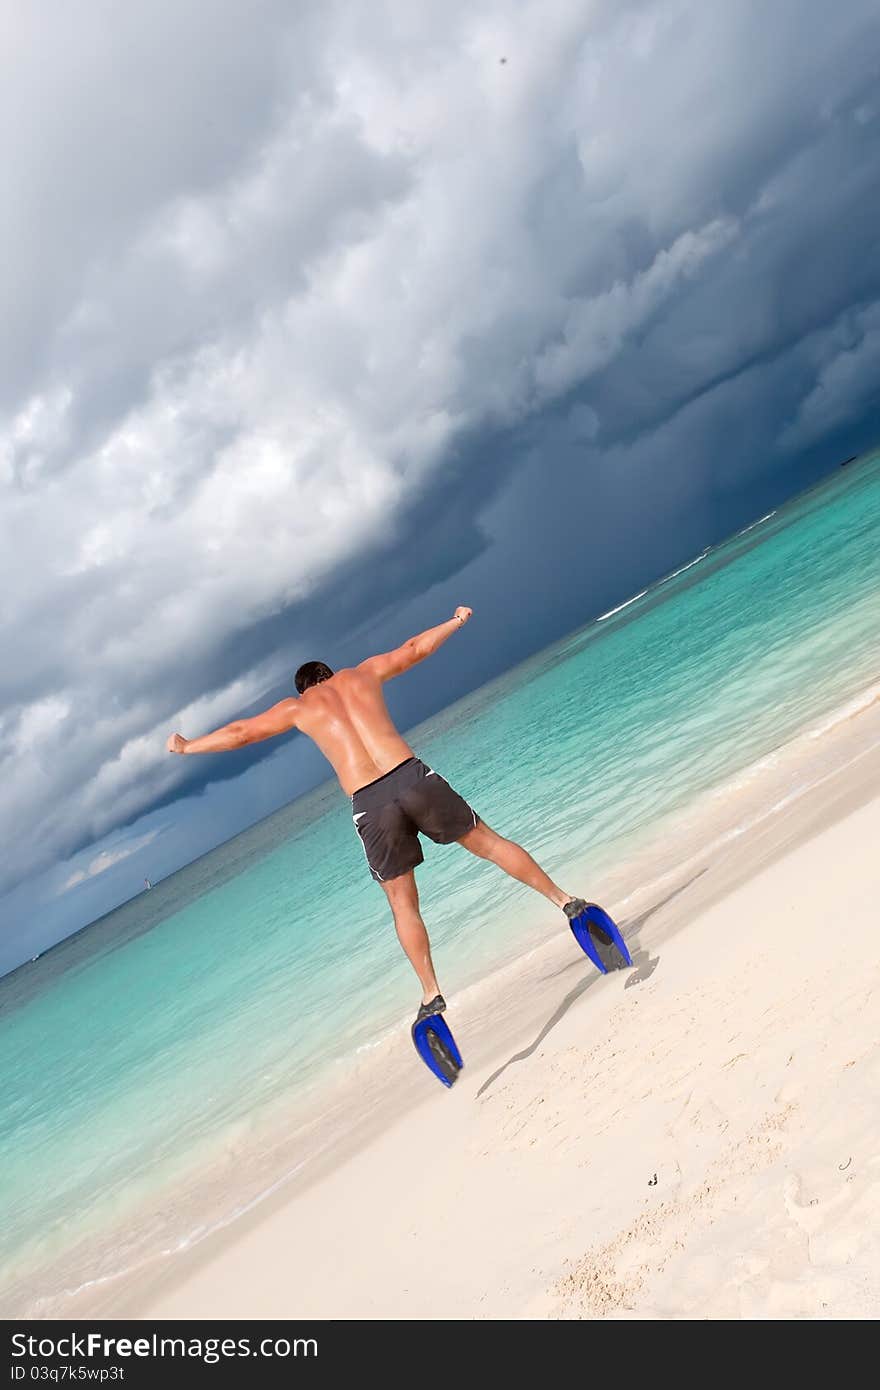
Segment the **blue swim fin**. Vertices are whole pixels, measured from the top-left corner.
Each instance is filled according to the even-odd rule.
[[[449,1028],[442,1016],[438,1013],[418,1020],[412,1025],[412,1038],[418,1054],[433,1073],[446,1087],[452,1087],[463,1066],[462,1058]]]
[[[631,956],[618,928],[610,916],[597,904],[584,904],[580,913],[570,918],[570,926],[579,945],[601,973],[624,968],[632,965]]]

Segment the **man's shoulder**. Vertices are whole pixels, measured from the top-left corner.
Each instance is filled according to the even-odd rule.
[[[337,674],[344,675],[349,679],[369,679],[373,680],[378,678],[378,668],[382,658],[378,656],[371,656],[355,666]]]

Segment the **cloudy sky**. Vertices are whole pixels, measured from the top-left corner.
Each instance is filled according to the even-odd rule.
[[[466,637],[395,690],[395,713],[412,723],[802,488],[880,435],[880,17],[875,0],[693,0],[321,1],[7,1],[0,12],[0,137],[5,192],[0,207],[0,533],[2,665],[0,676],[0,970],[76,928],[324,777],[321,759],[298,737],[224,759],[174,759],[163,751],[169,730],[193,735],[287,693],[291,671],[308,656],[343,665],[472,603],[477,615]]]

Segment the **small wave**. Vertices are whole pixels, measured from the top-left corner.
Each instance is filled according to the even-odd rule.
[[[143,1264],[139,1263],[108,1274],[89,1279],[73,1288],[65,1288],[59,1297],[65,1298],[78,1296],[85,1291],[113,1282],[126,1275],[136,1273],[142,1268]],[[51,1299],[37,1301],[36,1307],[51,1306]]]
[[[708,790],[706,795],[714,801],[726,799],[730,793],[736,792],[750,785],[765,772],[769,771],[778,764],[781,748],[776,748]]]
[[[257,1207],[286,1185],[305,1167],[309,1160],[305,1159],[298,1163],[274,1182],[262,1189],[249,1201],[235,1208],[212,1224],[207,1226],[200,1226],[179,1241],[176,1246],[163,1250],[162,1254],[166,1256],[196,1245],[215,1232],[224,1229]]]
[[[335,1060],[343,1066],[350,1064],[353,1056],[355,1057],[370,1053],[397,1040],[402,1033],[409,1027],[409,1023],[406,1019],[389,1026],[385,1031],[373,1038],[359,1044],[350,1052],[342,1054]]]
[[[604,621],[634,603],[647,594],[648,590],[646,589],[637,594],[620,605],[607,612],[596,619],[597,622]]]
[[[818,739],[842,724],[853,718],[880,701],[880,680],[843,705],[838,707],[820,723],[810,728],[807,732],[807,736],[811,739]]]

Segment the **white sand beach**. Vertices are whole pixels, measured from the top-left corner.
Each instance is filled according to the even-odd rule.
[[[627,926],[635,968],[601,979],[575,954],[565,933],[494,979],[480,1000],[481,1028],[464,1007],[449,1011],[468,1066],[452,1093],[413,1070],[422,1101],[300,1190],[282,1193],[168,1266],[161,1280],[106,1310],[166,1317],[530,1318],[869,1318],[880,1310],[880,751],[880,712],[876,704],[833,732],[838,769],[810,792],[738,837]]]

